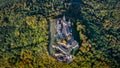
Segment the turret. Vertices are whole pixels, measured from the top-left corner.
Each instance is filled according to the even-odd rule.
[[[57,21],[57,24],[59,24],[59,18]]]
[[[64,14],[63,18],[64,22],[66,20],[65,16]]]
[[[69,18],[68,23],[70,26],[71,24],[71,22]]]

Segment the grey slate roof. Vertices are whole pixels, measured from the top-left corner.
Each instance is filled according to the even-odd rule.
[[[58,19],[56,23],[57,35],[58,36],[55,38],[60,38],[61,40],[66,39],[66,44],[64,43],[58,42],[57,40],[56,44],[57,42],[57,46],[53,46],[53,48],[60,50],[62,52],[59,54],[55,54],[55,58],[56,57],[58,61],[66,62],[69,63],[73,61],[73,59],[71,53],[72,49],[76,48],[77,46],[78,48],[78,44],[74,39],[71,32],[72,32],[71,27],[71,23],[69,19],[68,22],[65,20],[65,16],[63,16],[63,19]]]

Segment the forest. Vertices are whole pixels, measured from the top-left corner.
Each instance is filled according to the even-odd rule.
[[[0,0],[0,68],[119,68],[120,66],[120,14],[120,1],[118,0]],[[68,18],[70,19],[72,23],[72,27],[73,35],[75,39],[79,44],[79,48],[76,54],[75,54],[73,62],[68,64],[66,63],[60,62],[56,60],[48,53],[49,37],[49,24],[48,22],[58,18],[62,17],[64,14],[68,20]]]

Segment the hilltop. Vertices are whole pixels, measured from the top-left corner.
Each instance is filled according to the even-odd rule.
[[[119,68],[120,66],[120,45],[120,11],[120,1],[118,0],[106,0],[102,1],[96,0],[98,1],[74,0],[24,0],[0,0],[0,68],[20,68],[18,67],[25,68],[76,68],[106,68]],[[66,18],[71,20],[71,22],[72,34],[74,38],[78,43],[80,47],[79,47],[77,52],[73,58],[74,58],[73,62],[69,64],[64,63],[56,61],[48,52],[49,38],[49,23],[47,22],[53,21],[57,19],[63,17],[61,16],[66,15]]]

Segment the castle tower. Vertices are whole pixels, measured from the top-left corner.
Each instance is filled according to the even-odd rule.
[[[63,18],[64,22],[66,20],[65,16],[64,14]]]
[[[68,23],[70,26],[71,24],[71,22],[69,18]]]
[[[57,21],[57,24],[59,24],[59,18]]]

